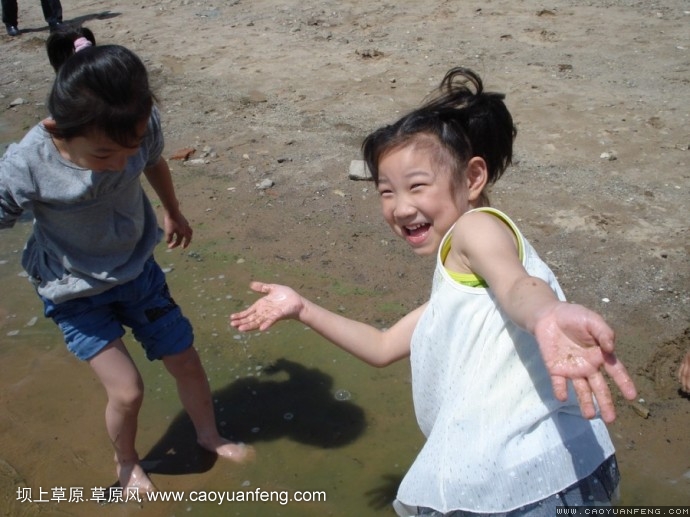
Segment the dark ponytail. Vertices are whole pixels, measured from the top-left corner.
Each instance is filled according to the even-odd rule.
[[[75,53],[75,42],[80,38],[86,38],[94,47],[96,44],[95,36],[90,29],[83,27],[68,27],[60,29],[51,33],[46,42],[46,48],[50,64],[56,73],[64,62]]]
[[[512,147],[517,132],[510,114],[504,103],[504,94],[484,91],[482,80],[473,70],[457,66],[447,72],[434,95],[420,107],[404,116],[395,123],[376,130],[365,139],[362,146],[364,157],[376,183],[378,180],[378,164],[382,156],[390,150],[424,138],[433,140],[446,154],[454,173],[461,174],[468,161],[475,156],[483,157],[488,169],[488,183],[492,184],[499,179],[512,161]],[[439,161],[446,164],[444,157],[440,156]]]
[[[48,39],[47,46],[49,58],[57,73],[47,103],[48,110],[56,125],[50,131],[53,136],[66,140],[95,131],[103,133],[114,142],[126,147],[139,145],[141,123],[149,119],[156,98],[149,87],[147,70],[138,56],[123,46],[117,45],[94,45],[95,39],[91,30],[82,28],[56,32]]]
[[[448,120],[456,120],[466,135],[466,139],[471,147],[468,158],[479,156],[486,160],[488,171],[488,183],[493,184],[500,178],[512,161],[512,153],[513,143],[517,133],[512,117],[504,102],[505,95],[501,93],[485,92],[481,78],[474,72],[466,68],[456,67],[447,72],[439,88],[439,95],[423,106],[422,110],[449,110]],[[450,142],[455,140],[450,137]]]

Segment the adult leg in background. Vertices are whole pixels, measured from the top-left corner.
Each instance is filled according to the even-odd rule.
[[[58,25],[62,23],[62,8],[60,0],[41,0],[41,5],[44,17],[46,21],[52,29],[57,28]]]
[[[1,0],[2,10],[2,20],[6,27],[8,34],[12,35],[12,36],[16,35],[9,29],[17,30],[18,22],[18,7],[17,0]]]

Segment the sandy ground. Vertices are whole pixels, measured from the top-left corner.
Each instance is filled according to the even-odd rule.
[[[648,419],[620,400],[618,421],[611,426],[622,469],[630,480],[628,502],[690,504],[690,401],[679,392],[675,374],[680,357],[690,346],[688,213],[690,178],[689,158],[690,4],[685,0],[591,0],[573,3],[564,0],[410,1],[379,3],[352,1],[237,0],[224,2],[176,0],[119,2],[64,0],[65,21],[91,27],[100,43],[126,44],[146,61],[161,105],[170,161],[186,215],[195,227],[195,254],[211,248],[232,258],[238,269],[249,265],[268,276],[291,274],[305,294],[359,318],[384,326],[422,301],[428,294],[431,264],[415,257],[390,232],[378,214],[377,198],[371,183],[348,179],[349,162],[358,158],[362,136],[417,104],[452,66],[465,65],[479,72],[488,88],[504,92],[518,127],[515,164],[492,191],[492,202],[512,216],[558,276],[569,298],[601,312],[617,330],[619,354],[634,376]],[[53,76],[43,49],[47,33],[38,2],[20,2],[21,37],[0,39],[0,143],[15,140],[46,114],[43,102]],[[24,431],[5,419],[0,453]],[[13,295],[3,288],[0,317],[11,313]],[[171,158],[185,147],[196,150],[187,164]],[[9,399],[7,387],[0,398],[0,412]],[[273,187],[257,188],[266,179]],[[365,298],[352,293],[377,293]]]

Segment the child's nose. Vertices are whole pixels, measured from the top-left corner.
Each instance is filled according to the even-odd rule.
[[[416,212],[415,206],[404,199],[399,199],[394,209],[394,214],[396,218],[400,219],[414,215]]]

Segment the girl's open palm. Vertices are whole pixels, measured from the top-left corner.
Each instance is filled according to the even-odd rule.
[[[631,400],[636,396],[636,389],[624,366],[614,354],[614,332],[599,315],[579,305],[564,303],[559,303],[542,317],[535,326],[535,335],[548,371],[550,373],[555,394],[559,400],[565,400],[567,396],[567,378],[572,381],[583,415],[587,418],[593,418],[596,413],[593,397],[597,400],[604,421],[611,422],[615,419],[615,410],[610,390],[604,376],[604,371],[613,379],[626,399]]]
[[[251,289],[265,295],[245,310],[230,316],[230,324],[241,331],[265,330],[279,320],[288,319],[296,319],[304,306],[302,297],[291,288],[276,284],[267,284],[253,281],[250,285]]]

